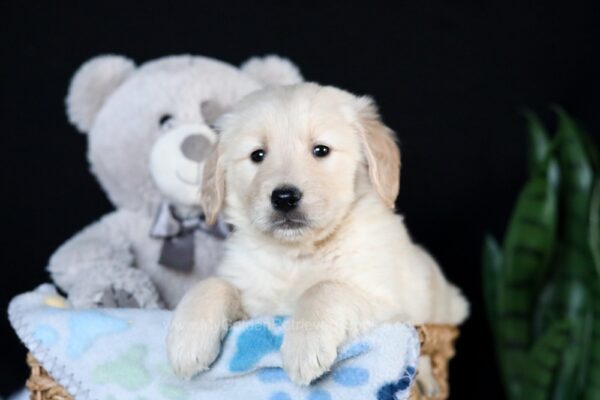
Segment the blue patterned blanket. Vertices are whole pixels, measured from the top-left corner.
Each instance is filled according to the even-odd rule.
[[[221,354],[210,370],[186,382],[173,375],[166,357],[165,338],[171,312],[162,310],[116,309],[82,310],[70,309],[64,299],[59,296],[51,285],[43,285],[36,290],[16,297],[9,306],[9,315],[12,325],[25,345],[57,381],[78,400],[159,400],[252,399],[269,400],[312,400],[355,399],[400,400],[407,399],[414,378],[419,349],[418,337],[414,328],[405,324],[391,324],[382,326],[342,348],[332,370],[309,386],[303,387],[293,384],[282,369],[279,351],[286,323],[286,317],[265,318],[239,322],[232,327],[224,342]]]

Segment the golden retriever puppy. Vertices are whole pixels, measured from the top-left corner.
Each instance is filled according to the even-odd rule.
[[[209,367],[219,353],[221,340],[232,322],[243,318],[270,315],[291,315],[281,350],[284,368],[293,382],[306,385],[330,368],[342,343],[379,323],[393,320],[414,323],[460,323],[467,317],[468,305],[457,288],[447,282],[435,262],[424,250],[413,243],[400,216],[394,214],[394,203],[399,190],[400,155],[392,131],[383,124],[371,99],[355,96],[343,90],[308,83],[293,86],[269,89],[248,96],[219,122],[220,138],[217,149],[205,166],[201,201],[208,220],[213,222],[222,207],[227,220],[236,228],[226,245],[226,252],[216,277],[203,281],[186,294],[174,313],[167,340],[169,357],[175,372],[186,378]]]

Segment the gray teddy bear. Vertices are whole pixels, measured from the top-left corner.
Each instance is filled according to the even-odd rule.
[[[50,259],[48,269],[56,284],[67,293],[73,307],[112,307],[173,308],[187,290],[198,280],[210,275],[220,260],[223,240],[229,229],[221,223],[211,226],[204,224],[202,211],[197,204],[197,193],[201,184],[203,161],[216,142],[217,133],[210,127],[214,120],[245,95],[266,86],[297,83],[303,80],[298,70],[289,60],[274,56],[250,59],[239,68],[210,58],[186,55],[166,57],[148,62],[138,67],[129,59],[121,56],[108,55],[96,57],[83,64],[73,77],[66,101],[69,120],[83,133],[88,134],[88,158],[91,168],[116,209],[81,231],[61,246]]]

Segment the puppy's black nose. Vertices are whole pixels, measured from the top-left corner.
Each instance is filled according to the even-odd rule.
[[[302,197],[302,194],[299,189],[293,186],[284,186],[276,188],[272,193],[271,196],[271,201],[273,208],[279,211],[283,212],[287,212],[291,211],[297,207]]]

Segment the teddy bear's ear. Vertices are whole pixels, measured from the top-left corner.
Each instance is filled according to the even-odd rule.
[[[135,68],[135,64],[126,57],[114,55],[104,55],[90,59],[81,66],[72,78],[66,100],[67,114],[69,121],[83,133],[89,132],[95,118],[105,101],[125,80]]]
[[[303,78],[297,66],[287,59],[274,55],[268,55],[263,57],[252,57],[241,65],[241,70],[265,86],[289,85],[302,82]]]

